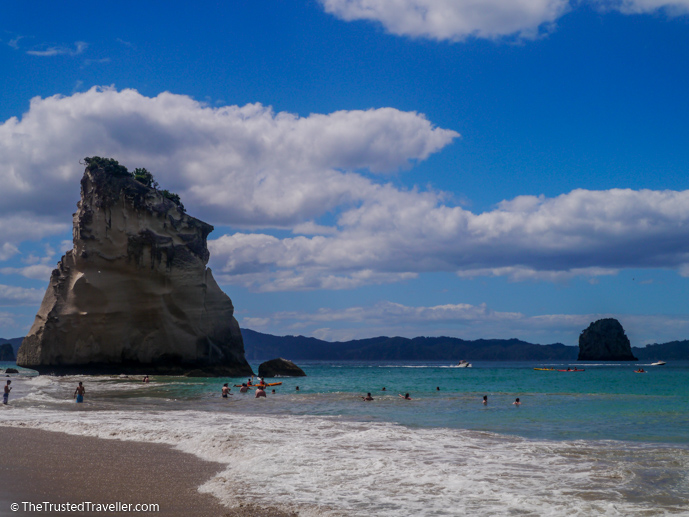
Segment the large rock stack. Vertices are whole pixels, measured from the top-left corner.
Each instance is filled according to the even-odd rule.
[[[178,197],[140,183],[123,168],[104,167],[105,159],[87,159],[88,164],[81,182],[81,199],[73,219],[73,248],[64,255],[53,272],[41,306],[33,325],[18,351],[17,364],[46,373],[139,373],[180,374],[198,368],[208,375],[241,376],[253,374],[244,356],[243,341],[230,298],[220,289],[206,265],[208,261],[207,237],[214,227],[185,214]]]

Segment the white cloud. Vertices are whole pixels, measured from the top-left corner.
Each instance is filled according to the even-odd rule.
[[[15,253],[16,244],[26,241],[38,240],[48,236],[65,232],[71,227],[71,223],[65,222],[70,220],[69,209],[60,211],[55,209],[57,219],[54,215],[35,213],[39,211],[44,212],[52,207],[31,206],[33,202],[27,199],[26,209],[33,209],[33,211],[25,210],[18,212],[13,212],[0,206],[0,241],[4,241],[0,251],[0,260],[5,260]],[[57,196],[53,197],[50,193],[43,193],[37,188],[37,194],[47,201],[51,198],[55,199],[55,205],[58,209]],[[0,170],[0,178],[6,181],[7,175]],[[2,192],[0,194],[0,203],[7,203]],[[73,200],[72,195],[67,198]]]
[[[19,249],[14,245],[6,241],[0,248],[0,261],[4,261],[19,253]]]
[[[380,175],[361,174],[361,168],[382,173],[398,170],[443,148],[458,136],[454,131],[436,128],[421,114],[386,108],[301,117],[257,105],[212,108],[184,96],[164,93],[150,99],[133,90],[94,89],[67,97],[34,98],[23,119],[12,118],[0,126],[0,238],[8,254],[20,242],[66,231],[76,202],[82,169],[77,160],[90,155],[113,156],[131,168],[142,166],[154,172],[162,186],[179,193],[191,214],[217,225],[293,230],[292,236],[280,238],[265,231],[241,231],[210,240],[211,264],[220,281],[241,284],[257,290],[341,289],[408,280],[424,272],[453,272],[465,277],[487,275],[526,279],[560,281],[579,275],[593,279],[627,268],[674,268],[685,274],[689,263],[689,192],[616,189],[605,191],[576,190],[554,198],[523,196],[501,202],[495,209],[476,214],[459,206],[447,205],[447,193],[397,188]],[[48,255],[40,264],[3,269],[6,273],[46,279],[54,259]]]
[[[361,20],[379,21],[392,34],[443,40],[459,41],[469,37],[487,38],[491,39],[515,35],[525,38],[533,38],[550,26],[569,9],[569,0],[321,0],[326,11],[346,21]]]
[[[50,266],[42,264],[36,264],[18,268],[10,267],[0,268],[0,273],[4,275],[19,275],[31,279],[48,281],[55,266]]]
[[[16,322],[14,316],[10,313],[0,312],[0,328],[7,329],[15,326]]]
[[[626,14],[639,14],[650,13],[661,10],[672,16],[677,15],[686,14],[689,10],[689,0],[593,0],[593,3],[597,4],[604,9],[615,9]]]
[[[578,190],[553,198],[523,196],[502,203],[494,210],[479,214],[441,204],[441,195],[381,188],[376,197],[340,214],[337,234],[281,238],[259,233],[225,235],[209,243],[214,267],[224,280],[263,290],[354,287],[366,283],[384,283],[410,278],[421,272],[455,272],[461,277],[490,276],[507,276],[513,280],[565,281],[575,276],[594,277],[615,274],[623,268],[674,268],[686,275],[684,264],[689,263],[689,192],[616,189],[605,191]]]
[[[420,37],[436,40],[460,41],[470,37],[492,39],[507,37],[531,39],[551,30],[558,19],[566,13],[582,5],[590,4],[602,10],[618,10],[626,14],[638,14],[663,10],[669,14],[683,14],[689,10],[689,0],[585,0],[581,1],[565,0],[320,0],[326,12],[346,21],[365,20],[378,22],[390,33],[403,36]]]
[[[11,286],[0,284],[0,306],[32,305],[40,303],[44,294],[44,290],[40,289]]]
[[[38,50],[30,50],[26,51],[26,54],[34,56],[46,57],[60,55],[76,56],[84,52],[88,46],[88,43],[81,41],[76,41],[73,48],[62,46],[53,46]]]
[[[134,90],[94,89],[67,97],[34,98],[21,120],[13,117],[0,126],[0,176],[4,183],[0,196],[0,217],[6,217],[20,209],[30,213],[32,218],[48,215],[67,222],[78,198],[79,180],[83,171],[77,160],[91,155],[112,156],[131,168],[142,166],[154,172],[162,186],[179,193],[192,214],[217,224],[286,227],[311,220],[346,203],[358,203],[381,188],[375,182],[353,171],[362,168],[381,173],[392,172],[441,149],[459,135],[453,131],[436,128],[422,115],[388,108],[336,112],[328,115],[314,114],[304,118],[288,113],[276,113],[260,104],[211,108],[182,95],[163,93],[152,99],[141,95]]]
[[[280,335],[302,334],[330,341],[337,341],[371,337],[377,335],[412,337],[425,336],[451,336],[469,339],[493,338],[498,339],[518,338],[534,343],[546,344],[558,341],[570,346],[578,346],[578,336],[590,323],[602,318],[613,317],[620,320],[633,346],[643,346],[650,343],[671,341],[689,332],[689,316],[602,314],[550,314],[531,316],[522,313],[494,311],[485,305],[453,304],[434,306],[410,306],[389,302],[383,302],[370,306],[358,306],[341,309],[321,309],[314,312],[290,311],[278,312],[254,318],[243,318],[242,327]]]

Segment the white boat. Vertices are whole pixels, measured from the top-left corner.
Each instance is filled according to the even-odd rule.
[[[664,365],[667,363],[664,361],[658,361],[651,364],[653,366],[659,366]]]
[[[472,367],[471,363],[468,363],[468,362],[464,360],[460,360],[460,361],[456,366],[456,367],[461,368],[465,368]]]

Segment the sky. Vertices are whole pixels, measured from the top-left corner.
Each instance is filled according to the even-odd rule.
[[[577,345],[579,333],[599,317],[619,318],[634,346],[689,338],[689,0],[312,0],[119,2],[1,2],[0,12],[0,337],[22,337],[30,328],[56,263],[71,246],[71,228],[85,156],[110,156],[129,168],[146,167],[163,187],[180,194],[188,213],[214,225],[209,241],[212,274],[233,301],[240,326],[277,335],[308,335],[331,341],[378,336],[452,336],[466,339],[515,337],[535,343]]]

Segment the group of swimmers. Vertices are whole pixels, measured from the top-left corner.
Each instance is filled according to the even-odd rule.
[[[268,386],[265,382],[264,378],[258,377],[259,383],[253,383],[253,377],[251,377],[239,387],[239,393],[247,393],[250,388],[256,388],[255,394],[255,398],[266,398],[266,387]],[[228,396],[232,395],[229,383],[224,383],[221,392],[222,398],[228,398]],[[272,389],[272,394],[276,393],[276,389]],[[296,386],[296,391],[299,391],[299,386]]]
[[[366,396],[361,396],[362,400],[367,401],[373,401],[374,399],[369,391]],[[403,395],[399,393],[399,397],[405,400],[413,400],[408,392]],[[482,401],[483,406],[488,404],[488,396],[484,394]],[[520,399],[518,396],[515,401],[511,405],[520,406],[521,404]],[[384,386],[380,391],[387,391]],[[436,391],[440,391],[440,387],[436,387]]]

